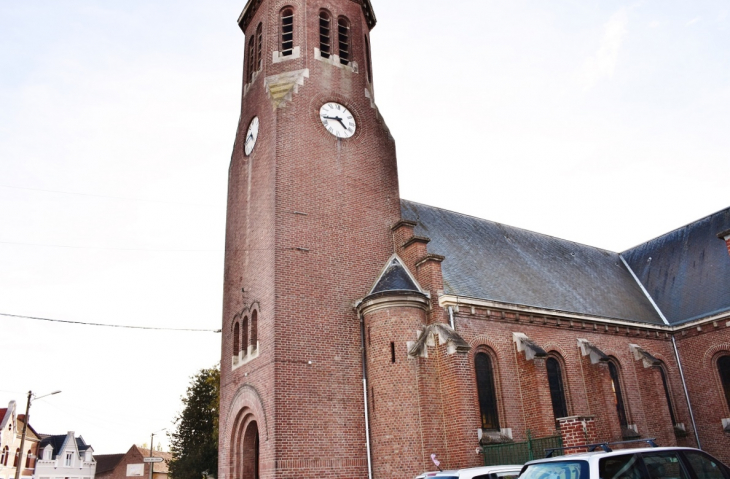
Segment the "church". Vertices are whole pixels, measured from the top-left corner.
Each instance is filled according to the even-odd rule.
[[[241,114],[229,170],[222,328],[219,479],[298,478],[409,478],[435,467],[430,456],[435,454],[444,469],[482,465],[481,447],[560,435],[564,445],[655,437],[658,444],[699,447],[730,463],[730,207],[623,252],[611,252],[400,198],[395,142],[375,102],[369,37],[377,19],[370,0],[249,0],[237,21],[246,38]]]

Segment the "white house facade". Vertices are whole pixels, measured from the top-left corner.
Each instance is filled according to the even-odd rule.
[[[65,435],[50,436],[43,438],[39,446],[39,457],[36,463],[34,479],[94,479],[96,470],[96,462],[93,456],[93,448],[85,443],[84,439],[80,436],[76,437],[74,431],[70,431]]]

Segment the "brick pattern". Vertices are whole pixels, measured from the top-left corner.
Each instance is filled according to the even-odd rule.
[[[364,91],[371,88],[367,81],[364,37],[369,33],[360,5],[349,0],[327,0],[326,5],[302,0],[262,0],[245,32],[249,36],[263,24],[263,68],[245,88],[240,123],[229,172],[223,317],[220,462],[219,478],[247,478],[251,471],[235,472],[237,454],[245,454],[242,429],[233,426],[241,411],[250,411],[262,431],[267,426],[260,440],[260,477],[365,477],[367,473],[359,318],[352,305],[368,293],[373,281],[393,251],[390,227],[400,218],[395,146],[381,118]],[[317,12],[325,5],[334,16],[346,15],[351,23],[353,60],[359,65],[359,73],[314,59],[314,48],[318,46]],[[231,371],[232,335],[234,316],[258,301],[258,357]],[[359,129],[353,138],[339,141],[324,129],[317,114],[325,101],[339,101],[355,114]],[[308,69],[309,75],[282,107],[274,110],[263,82],[268,76]],[[274,63],[271,54],[278,49],[278,12],[286,5],[294,8],[294,45],[302,50],[300,57]],[[244,135],[253,116],[260,118],[259,140],[250,156],[243,155]],[[241,395],[243,388],[253,392]],[[312,23],[305,29],[305,18]]]
[[[553,433],[555,426],[544,359],[527,360],[516,348],[511,335],[519,331],[562,360],[567,401],[571,415],[591,418],[587,437],[600,442],[622,439],[608,367],[582,356],[576,341],[586,339],[611,356],[619,367],[628,421],[643,436],[656,436],[661,444],[695,445],[689,411],[669,334],[649,325],[617,325],[553,315],[545,317],[522,313],[517,305],[489,308],[438,304],[444,288],[440,262],[450,260],[428,253],[428,238],[415,238],[412,224],[401,222],[395,144],[371,99],[373,90],[367,79],[364,37],[370,33],[358,1],[337,0],[315,3],[302,0],[260,0],[246,26],[249,39],[261,22],[263,33],[263,66],[243,91],[241,118],[230,163],[224,281],[219,479],[252,479],[252,426],[259,432],[259,478],[346,478],[367,476],[360,320],[353,305],[367,294],[389,256],[395,251],[431,298],[428,311],[399,304],[365,314],[374,478],[408,477],[433,468],[429,455],[435,452],[446,468],[480,465],[477,430],[481,427],[473,357],[480,350],[493,357],[500,423],[518,441]],[[722,418],[730,417],[713,363],[719,354],[730,354],[730,325],[720,322],[699,329],[686,328],[677,338],[704,447],[729,463],[730,439],[721,427]],[[317,21],[320,6],[351,19],[353,44],[352,55],[359,72],[315,59],[313,49],[319,45]],[[407,345],[426,324],[449,323],[449,311],[453,312],[456,330],[473,348],[468,354],[450,354],[436,337],[424,357],[407,359]],[[349,140],[337,140],[322,128],[317,110],[326,101],[342,102],[356,116],[359,131]],[[677,420],[687,426],[688,436],[677,441],[657,370],[645,369],[631,354],[628,344],[637,344],[664,362]],[[234,325],[255,307],[257,313],[257,354],[232,368]],[[279,11],[287,5],[294,9],[294,43],[302,55],[274,62],[271,55],[278,49]],[[300,71],[303,83],[275,109],[264,85],[266,77]],[[260,119],[259,141],[249,157],[242,153],[246,130],[254,115]],[[561,425],[561,434],[576,434],[574,421]],[[389,344],[394,343],[395,363]]]
[[[598,442],[598,432],[596,426],[596,421],[594,416],[575,416],[559,419],[560,431],[563,442],[563,447],[570,448],[587,444],[594,444]],[[567,449],[563,452],[567,455],[588,452],[586,448],[578,448],[574,449]]]

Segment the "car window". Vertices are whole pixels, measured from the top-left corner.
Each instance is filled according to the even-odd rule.
[[[556,461],[554,462],[548,462],[532,464],[528,465],[520,477],[520,479],[589,479],[589,469],[587,461]]]
[[[645,479],[640,459],[637,455],[631,454],[619,455],[602,458],[599,462],[599,477],[602,479]]]
[[[678,452],[658,452],[656,453],[647,453],[641,454],[651,479],[690,479],[680,459]]]
[[[710,457],[702,453],[693,451],[682,451],[694,471],[698,479],[729,479],[730,477],[726,469],[717,461]]]

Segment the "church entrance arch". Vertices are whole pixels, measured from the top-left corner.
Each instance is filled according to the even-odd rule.
[[[259,435],[258,426],[256,421],[252,421],[247,423],[241,442],[240,459],[240,467],[238,468],[240,475],[237,479],[259,479]]]

